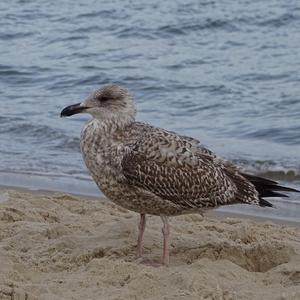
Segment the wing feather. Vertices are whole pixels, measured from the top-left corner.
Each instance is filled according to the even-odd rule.
[[[212,152],[205,148],[200,147],[195,141],[190,141],[185,137],[179,136],[171,132],[157,129],[156,131],[149,131],[135,143],[129,146],[128,150],[124,156],[122,163],[123,172],[128,182],[142,189],[149,191],[162,198],[173,202],[187,209],[207,207],[215,207],[224,204],[244,201],[246,196],[252,198],[256,195],[255,188],[251,185],[244,184],[246,180],[233,168],[216,157]],[[235,183],[238,181],[243,183],[242,187],[245,191],[240,191]],[[239,192],[241,195],[237,197]]]

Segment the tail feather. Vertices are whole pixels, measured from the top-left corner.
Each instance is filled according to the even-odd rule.
[[[267,184],[278,184],[277,182],[272,180],[257,176],[248,174],[241,172],[241,175],[249,180],[249,181],[254,182],[259,182]]]
[[[264,198],[273,197],[289,197],[288,195],[281,193],[276,192],[271,190],[265,190],[263,191],[257,191],[259,192],[259,196]]]
[[[260,177],[243,173],[241,175],[245,178],[249,180],[255,187],[259,195],[260,202],[260,206],[267,206],[272,207],[273,205],[269,202],[262,198],[273,197],[290,197],[284,193],[280,193],[277,191],[284,192],[296,192],[300,193],[300,191],[292,188],[286,187],[280,185],[275,181]]]
[[[262,207],[274,207],[274,205],[262,198],[259,198],[259,202],[260,200],[259,205]]]

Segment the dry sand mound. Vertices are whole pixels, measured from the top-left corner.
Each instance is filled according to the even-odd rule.
[[[138,219],[137,215],[102,200],[81,199],[70,195],[33,193],[2,189],[0,193],[0,299],[37,299],[41,300],[82,299],[154,299],[300,299],[300,237],[299,228],[275,224],[228,218],[222,220],[194,215],[182,216],[171,219],[172,230],[171,263],[169,268],[163,267],[155,268],[139,264],[134,261]],[[161,223],[158,217],[149,217],[145,235],[145,257],[160,259],[162,250]]]

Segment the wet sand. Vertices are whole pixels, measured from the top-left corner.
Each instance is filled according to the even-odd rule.
[[[171,218],[171,258],[169,267],[151,267],[138,263],[134,258],[136,246],[138,215],[121,208],[103,198],[98,199],[59,193],[34,192],[1,187],[0,192],[0,299],[37,299],[41,300],[74,299],[230,299],[300,299],[300,228],[289,224],[275,224],[270,221],[229,217],[225,215],[211,216],[190,215]],[[161,222],[159,218],[149,216],[145,235],[145,258],[160,260],[162,249]]]

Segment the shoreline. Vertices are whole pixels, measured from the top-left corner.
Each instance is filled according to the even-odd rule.
[[[25,174],[0,172],[0,187],[3,186],[11,187],[16,189],[21,188],[32,191],[46,191],[68,193],[85,197],[104,197],[96,185],[89,176],[85,174],[81,176],[72,176],[68,175],[64,176],[59,176],[52,174],[51,176],[44,174]],[[219,214],[226,214],[230,215],[251,218],[258,218],[264,220],[272,220],[277,223],[300,224],[300,200],[298,194],[290,194],[288,198],[271,199],[276,208],[262,208],[249,205],[238,205],[224,206],[214,210],[213,212]],[[296,184],[295,182],[282,182],[281,184],[297,188],[300,184]]]
[[[269,221],[273,222],[276,224],[288,225],[293,226],[300,227],[300,221],[290,220],[282,218],[278,218],[251,214],[238,211],[223,211],[219,209],[213,209],[215,210],[208,211],[205,215],[218,218],[224,218],[228,217],[233,218],[240,218],[258,221],[260,222]],[[110,202],[111,201],[99,193],[99,196],[94,195],[82,194],[68,192],[43,189],[32,189],[25,187],[5,185],[0,185],[0,193],[2,189],[8,189],[15,190],[21,192],[27,192],[36,194],[43,193],[49,195],[58,193],[67,194],[77,197],[83,197],[87,199]]]

